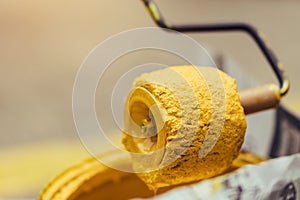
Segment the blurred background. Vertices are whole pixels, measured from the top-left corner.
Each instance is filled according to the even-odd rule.
[[[0,0],[0,7],[0,155],[0,198],[35,198],[39,192],[51,179],[65,168],[90,156],[81,144],[76,133],[72,113],[72,89],[78,69],[85,58],[94,47],[102,41],[115,34],[133,28],[155,26],[141,1],[124,0],[119,2],[108,0],[91,0],[87,1],[79,0],[43,0],[39,1],[31,0]],[[262,30],[265,34],[289,75],[292,85],[290,92],[283,102],[285,106],[296,113],[300,113],[300,85],[298,61],[300,49],[300,28],[299,24],[300,16],[300,1],[294,0],[281,1],[277,0],[257,0],[245,1],[229,0],[225,1],[217,0],[190,0],[186,1],[172,0],[155,0],[169,22],[188,23],[241,21],[250,23]],[[235,64],[239,66],[250,76],[262,82],[275,81],[272,73],[267,63],[257,47],[247,35],[239,33],[211,34],[190,34],[205,47],[233,60]],[[162,61],[172,64],[172,58],[163,57]],[[137,59],[153,59],[145,54]],[[158,62],[159,56],[155,55],[155,61]]]

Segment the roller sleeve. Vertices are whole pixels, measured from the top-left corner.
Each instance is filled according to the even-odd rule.
[[[125,121],[124,126],[123,142],[125,149],[132,153],[133,168],[141,179],[152,189],[191,182],[215,176],[223,172],[231,166],[233,160],[238,156],[240,148],[243,142],[246,128],[245,114],[240,102],[235,80],[217,69],[208,67],[182,66],[178,67],[172,67],[142,75],[136,79],[126,102],[124,116]]]

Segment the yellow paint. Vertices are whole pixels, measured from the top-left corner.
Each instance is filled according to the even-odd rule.
[[[157,7],[153,4],[155,3],[150,2],[152,3],[150,3],[148,8],[151,14],[155,21],[159,21],[160,17],[158,12],[157,9]]]
[[[146,99],[157,102],[165,111],[164,124],[163,128],[158,132],[157,137],[160,144],[154,144],[157,148],[152,148],[152,152],[145,152],[141,149],[146,139],[141,139],[131,136],[129,132],[124,132],[123,143],[128,151],[135,153],[140,153],[141,155],[133,154],[133,167],[139,173],[139,177],[152,189],[173,185],[187,183],[204,179],[215,176],[222,173],[231,166],[232,162],[237,156],[244,139],[244,135],[246,128],[246,123],[243,108],[242,108],[236,86],[235,80],[219,70],[212,68],[197,68],[190,66],[182,66],[178,67],[173,67],[145,74],[135,80],[133,91],[137,88],[143,88],[148,92]],[[126,105],[130,112],[126,114],[132,117],[141,114],[131,105],[140,105],[139,103],[150,104],[146,102],[140,102],[140,97],[136,95],[132,95],[128,100],[129,104]],[[162,117],[157,113],[153,113],[156,124],[161,121]],[[148,108],[144,105],[143,118],[147,118]],[[126,120],[125,122],[125,129],[131,126]],[[189,126],[197,126],[192,130]],[[182,106],[180,101],[185,102]],[[198,154],[202,152],[202,157]],[[180,132],[181,128],[185,130]]]
[[[275,95],[277,100],[280,101],[281,97],[280,91],[277,85],[273,84],[269,84],[269,89],[274,92],[274,96]]]
[[[106,199],[112,199],[116,200],[136,198],[145,198],[155,196],[154,192],[149,190],[145,184],[140,180],[136,174],[123,172],[112,169],[100,163],[95,159],[88,159],[70,167],[64,171],[49,183],[38,198],[40,200],[59,200],[63,199],[68,200],[83,200]],[[231,172],[250,163],[258,163],[264,160],[252,154],[241,153],[230,168],[226,170],[223,174],[226,174]],[[110,152],[105,155],[99,156],[109,158],[107,157],[118,158],[113,160],[126,168],[131,166],[130,160],[125,158],[124,159],[124,154],[119,155],[117,152]],[[174,186],[171,187],[161,188],[157,191],[157,194],[161,194],[174,188]],[[221,185],[213,181],[214,187],[212,187],[216,190],[220,189]]]

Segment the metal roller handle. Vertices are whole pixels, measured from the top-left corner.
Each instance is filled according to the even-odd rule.
[[[165,21],[160,12],[158,8],[152,0],[142,0],[147,8],[153,19],[159,27],[167,29],[174,30],[180,32],[213,32],[236,31],[242,31],[248,33],[257,44],[268,61],[272,68],[279,82],[279,87],[275,88],[274,86],[261,87],[254,89],[250,89],[249,91],[241,92],[241,102],[245,109],[245,113],[249,114],[255,112],[270,108],[276,107],[279,103],[281,98],[287,93],[290,87],[290,82],[288,78],[283,69],[282,63],[278,60],[269,43],[267,42],[263,33],[252,26],[248,24],[242,23],[224,23],[204,24],[174,25],[169,23]],[[265,96],[269,96],[268,100],[266,100]]]

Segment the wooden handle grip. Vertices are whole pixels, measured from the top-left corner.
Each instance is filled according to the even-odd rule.
[[[270,85],[258,86],[260,87],[250,89],[240,92],[240,97],[241,105],[243,106],[245,114],[249,114],[268,109],[276,107],[279,104],[280,100],[280,94],[277,86],[273,84],[268,84]]]

